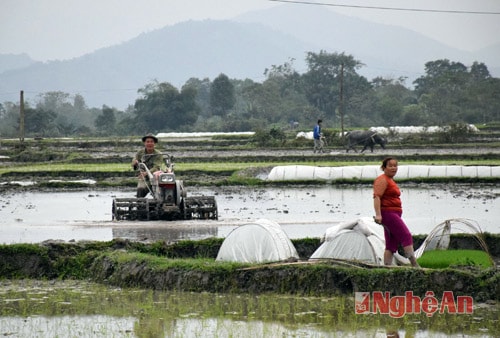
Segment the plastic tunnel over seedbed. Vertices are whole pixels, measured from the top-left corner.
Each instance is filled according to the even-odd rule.
[[[273,168],[267,176],[267,180],[272,181],[303,180],[327,180],[329,181],[351,179],[373,179],[382,173],[380,166],[375,165],[357,166],[331,167],[324,167],[297,165],[292,165],[288,166],[277,166]],[[490,177],[500,177],[500,166],[454,166],[450,165],[446,166],[436,165],[400,165],[398,168],[397,179],[424,178],[451,177],[489,178]]]

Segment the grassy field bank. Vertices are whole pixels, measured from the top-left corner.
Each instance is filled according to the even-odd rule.
[[[319,239],[293,240],[302,259],[296,262],[269,264],[248,264],[214,261],[223,239],[209,239],[198,241],[183,241],[173,244],[163,242],[145,243],[116,240],[109,242],[73,243],[47,242],[39,245],[31,244],[0,245],[0,276],[9,279],[82,279],[123,287],[136,287],[165,290],[204,292],[224,292],[277,293],[328,296],[342,294],[351,294],[355,291],[386,290],[396,295],[411,290],[423,296],[430,289],[439,294],[445,291],[452,291],[457,295],[474,295],[476,301],[500,300],[500,274],[496,267],[485,268],[478,265],[472,265],[430,269],[416,269],[407,267],[380,268],[354,262],[324,261],[311,263],[306,260],[319,245]],[[487,243],[499,243],[499,236],[487,234]],[[474,239],[470,243],[474,247]],[[500,250],[494,245],[494,250]]]

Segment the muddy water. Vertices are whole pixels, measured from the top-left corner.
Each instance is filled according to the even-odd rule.
[[[289,295],[213,294],[205,293],[169,292],[146,290],[110,288],[105,286],[77,281],[23,281],[0,281],[0,335],[16,337],[388,337],[390,333],[398,333],[400,337],[494,337],[498,326],[498,306],[487,306],[483,304],[475,304],[472,314],[453,314],[448,311],[437,312],[430,316],[423,312],[407,314],[397,319],[385,313],[355,315],[354,296],[334,297],[304,297]]]
[[[289,187],[220,187],[213,189],[204,188],[195,190],[188,188],[188,196],[201,195],[216,195],[220,219],[216,221],[134,222],[113,222],[111,212],[112,199],[116,197],[133,197],[134,191],[103,191],[90,189],[76,192],[25,192],[0,195],[0,243],[32,243],[52,239],[68,241],[73,240],[109,240],[116,238],[175,241],[181,239],[200,239],[210,237],[224,237],[237,226],[263,218],[271,219],[279,223],[290,238],[320,237],[327,228],[340,222],[373,215],[371,186],[299,186]],[[470,185],[401,185],[405,219],[413,234],[428,234],[435,225],[452,218],[465,218],[475,221],[485,232],[500,233],[500,187],[493,185],[474,186]]]

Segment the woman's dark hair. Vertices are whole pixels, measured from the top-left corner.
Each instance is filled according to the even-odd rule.
[[[387,163],[392,160],[395,160],[397,163],[397,159],[394,157],[386,157],[382,162],[381,168],[382,170],[386,168],[387,167]]]

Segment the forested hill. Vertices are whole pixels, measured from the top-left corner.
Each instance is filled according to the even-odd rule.
[[[32,100],[39,94],[55,91],[82,95],[88,107],[101,107],[105,105],[123,109],[138,98],[137,90],[155,79],[161,82],[167,82],[179,88],[190,78],[202,79],[207,77],[212,80],[222,73],[231,78],[242,79],[248,78],[259,83],[265,79],[264,71],[274,65],[280,65],[293,59],[294,67],[299,71],[306,71],[305,60],[306,52],[324,51],[350,54],[365,65],[358,72],[370,80],[377,76],[393,78],[408,77],[407,85],[424,73],[424,63],[439,59],[448,59],[470,66],[473,61],[484,62],[494,77],[500,75],[500,58],[495,57],[498,47],[486,48],[483,54],[474,54],[454,49],[411,31],[397,27],[372,23],[325,11],[319,7],[287,6],[278,6],[271,9],[247,14],[230,21],[188,21],[144,34],[121,44],[105,48],[75,59],[32,64],[20,69],[5,70],[0,76],[0,103],[7,101],[18,102],[20,89],[25,91],[25,99]]]
[[[264,70],[275,64],[281,64],[291,58],[303,59],[307,50],[316,50],[315,46],[261,25],[223,21],[208,21],[191,21],[143,34],[127,42],[100,50],[72,60],[37,63],[25,68],[0,74],[0,103],[9,100],[18,101],[18,91],[24,89],[27,99],[31,94],[52,91],[60,91],[68,93],[80,93],[89,106],[100,107],[104,104],[121,108],[133,103],[137,97],[137,90],[154,79],[180,87],[189,79],[193,77],[202,79],[206,77],[212,79],[222,73],[232,78],[244,79],[249,78],[259,82],[264,80]],[[4,95],[12,91],[15,97]]]

